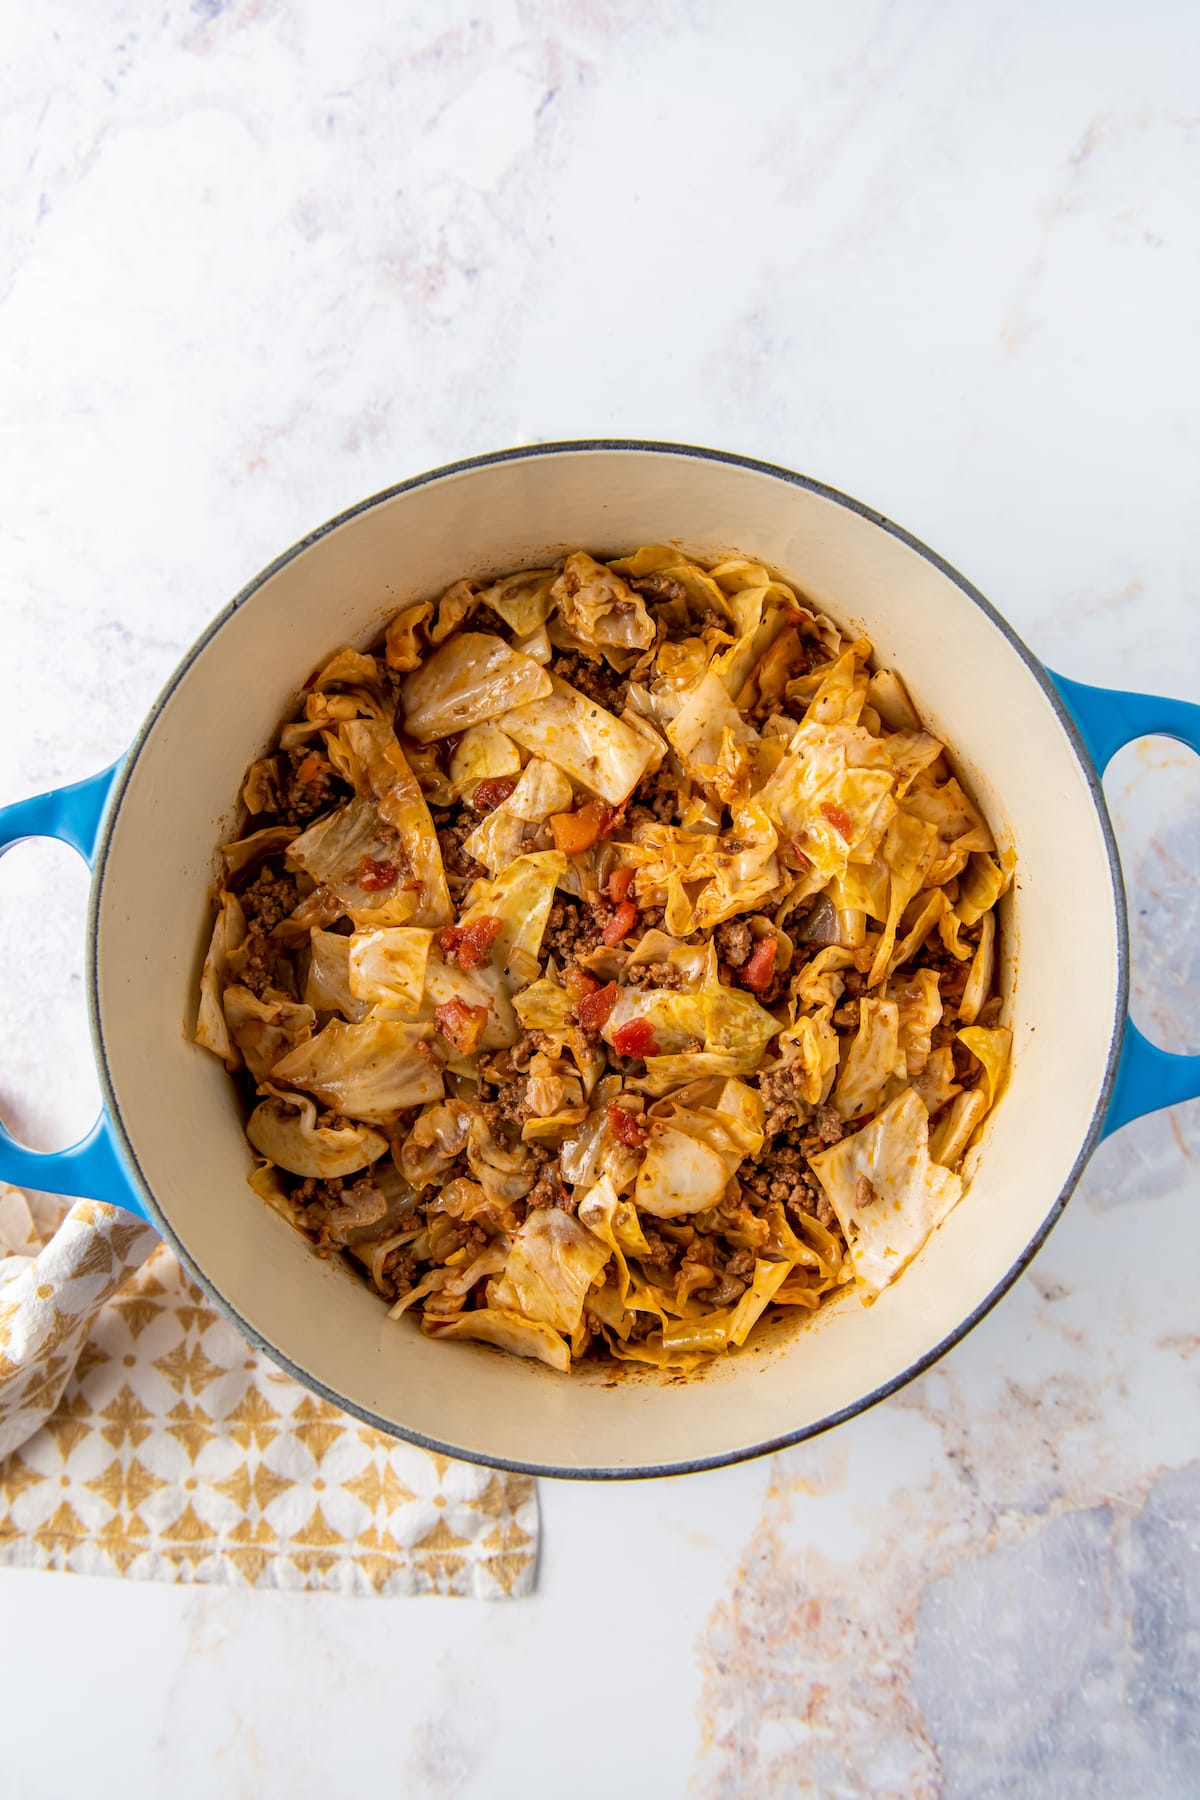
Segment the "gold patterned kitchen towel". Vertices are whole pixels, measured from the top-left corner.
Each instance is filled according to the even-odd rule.
[[[536,1567],[539,1513],[533,1480],[470,1465],[393,1440],[313,1395],[255,1351],[209,1303],[156,1233],[129,1213],[90,1200],[70,1204],[0,1186],[0,1564],[192,1582],[386,1596],[434,1593],[496,1598],[530,1592]]]

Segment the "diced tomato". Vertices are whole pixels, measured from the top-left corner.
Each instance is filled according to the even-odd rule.
[[[608,897],[617,904],[627,900],[634,877],[635,870],[631,867],[618,867],[611,872],[607,885]]]
[[[562,977],[563,986],[575,1006],[587,996],[596,992],[601,985],[593,976],[574,963],[569,963],[564,970]]]
[[[616,982],[610,982],[577,1000],[574,1007],[575,1015],[582,1029],[587,1033],[598,1034],[608,1019],[619,995]]]
[[[479,1047],[488,1019],[488,1007],[471,1005],[456,997],[435,1007],[435,1020],[437,1029],[456,1050],[465,1055],[472,1055]]]
[[[302,760],[296,771],[296,778],[301,785],[307,786],[314,783],[328,766],[323,757],[317,753],[310,751]]]
[[[853,822],[842,807],[833,803],[825,802],[818,808],[827,822],[848,842],[853,836]]]
[[[455,961],[464,969],[472,969],[481,965],[488,957],[494,944],[502,929],[502,921],[494,917],[484,916],[470,925],[444,927],[438,934],[439,947],[448,960]]]
[[[365,892],[377,892],[392,887],[397,881],[401,872],[397,865],[389,861],[382,861],[364,854],[360,861],[356,874],[357,885]]]
[[[605,926],[602,934],[604,944],[611,947],[620,943],[629,933],[637,922],[638,914],[637,908],[631,901],[623,900]]]
[[[517,783],[509,777],[494,777],[481,780],[473,791],[471,803],[475,810],[483,812],[492,810],[510,797],[515,790]]]
[[[629,1147],[639,1147],[644,1143],[647,1133],[646,1128],[641,1116],[614,1101],[608,1103],[606,1110],[608,1125],[613,1135],[619,1143]]]
[[[777,939],[770,935],[759,940],[746,963],[739,972],[739,978],[742,985],[753,992],[764,992],[770,985],[774,975],[777,950]]]
[[[615,1032],[611,1045],[618,1056],[642,1058],[658,1054],[657,1045],[652,1026],[645,1019],[637,1018],[629,1021]]]
[[[789,840],[782,847],[785,859],[797,870],[803,870],[811,866],[811,860],[804,850],[793,841]]]
[[[621,819],[621,811],[598,799],[590,799],[572,812],[553,815],[548,821],[557,849],[569,856],[581,854],[612,833]]]

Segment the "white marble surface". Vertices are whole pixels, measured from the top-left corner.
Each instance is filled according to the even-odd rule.
[[[0,800],[89,773],[120,752],[181,650],[246,577],[309,526],[380,486],[457,455],[531,439],[625,433],[706,442],[782,461],[852,491],[917,531],[981,586],[1046,658],[1072,675],[1200,698],[1199,369],[1200,15],[1181,0],[819,4],[814,0],[427,0],[422,4],[50,0],[6,12],[0,82],[0,628],[8,725]],[[887,1404],[812,1446],[730,1472],[638,1487],[546,1486],[539,1594],[524,1604],[336,1602],[7,1573],[0,1594],[5,1792],[23,1799],[66,1792],[307,1797],[380,1782],[412,1796],[596,1795],[1183,1796],[1200,1791],[1199,1106],[1133,1125],[1103,1146],[1033,1272],[943,1365]],[[35,845],[7,859],[0,877],[0,1109],[41,1148],[79,1134],[96,1103],[81,1012],[83,880],[67,852]],[[1131,875],[1139,1013],[1171,1048],[1196,1047],[1200,778],[1187,752],[1158,744],[1125,751],[1108,782]]]

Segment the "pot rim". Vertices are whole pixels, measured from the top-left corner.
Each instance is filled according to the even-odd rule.
[[[444,464],[392,485],[343,510],[295,542],[261,570],[216,615],[184,655],[146,715],[115,780],[98,837],[88,911],[86,958],[88,1014],[104,1105],[150,1219],[218,1309],[259,1350],[314,1393],[386,1435],[444,1455],[511,1472],[552,1479],[609,1481],[658,1478],[724,1468],[807,1441],[870,1409],[928,1370],[974,1329],[1030,1265],[1061,1216],[1101,1135],[1116,1076],[1128,1013],[1129,955],[1127,904],[1117,846],[1099,775],[1073,718],[1041,662],[991,602],[952,565],[913,534],[869,506],[827,484],[768,461],[696,445],[625,438],[588,438],[544,442],[482,453]],[[1084,774],[1099,819],[1110,869],[1117,930],[1117,975],[1114,1017],[1103,1084],[1084,1140],[1062,1188],[1028,1244],[981,1302],[931,1349],[864,1396],[817,1421],[759,1442],[698,1458],[633,1466],[563,1467],[477,1452],[394,1424],[335,1391],[276,1348],[232,1306],[205,1272],[195,1265],[156,1201],[125,1127],[109,1069],[98,999],[98,924],[111,837],[131,775],[163,711],[194,662],[231,617],[273,577],[313,545],[362,514],[398,496],[452,476],[508,462],[594,452],[658,454],[729,465],[787,483],[847,509],[901,542],[938,570],[984,613],[1033,675],[1067,735]]]

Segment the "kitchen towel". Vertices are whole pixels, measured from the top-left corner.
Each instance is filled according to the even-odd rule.
[[[309,1392],[258,1352],[212,1306],[157,1234],[133,1215],[104,1203],[28,1195],[0,1183],[0,1566],[386,1597],[426,1593],[496,1598],[524,1595],[533,1587],[538,1549],[537,1496],[532,1479],[477,1467],[392,1439]]]

